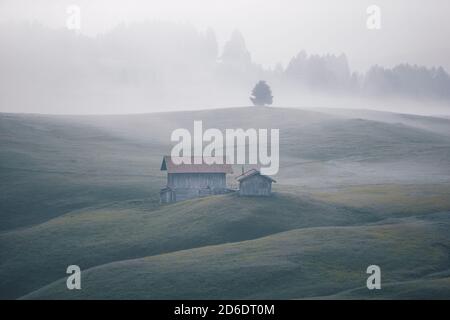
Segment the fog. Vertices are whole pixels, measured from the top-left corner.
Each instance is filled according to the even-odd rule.
[[[39,1],[8,0],[0,2],[0,111],[66,114],[99,114],[131,113],[242,106],[250,105],[249,93],[258,80],[265,79],[273,89],[274,106],[295,107],[338,107],[374,109],[425,114],[450,114],[450,47],[447,40],[450,36],[450,22],[445,15],[450,7],[448,1],[435,0],[431,6],[419,1],[376,1],[381,10],[381,30],[369,30],[366,25],[368,1],[349,0],[340,2],[328,1],[213,1]],[[80,7],[80,29],[76,31],[66,29],[68,4]]]

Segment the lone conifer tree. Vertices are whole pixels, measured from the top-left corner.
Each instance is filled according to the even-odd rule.
[[[271,90],[269,86],[265,81],[261,80],[255,86],[252,91],[252,95],[250,99],[255,106],[260,106],[271,105],[273,101],[273,98]]]

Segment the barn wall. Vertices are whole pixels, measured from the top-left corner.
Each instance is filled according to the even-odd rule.
[[[215,189],[226,189],[226,177],[225,173],[168,173],[168,186],[172,188],[202,189],[208,188]]]
[[[175,195],[172,190],[164,189],[166,190],[161,190],[160,195],[160,203],[167,203],[174,202],[175,200]]]
[[[244,180],[240,182],[239,194],[243,196],[269,196],[271,193],[271,185],[272,185],[271,181],[259,175],[255,175]]]

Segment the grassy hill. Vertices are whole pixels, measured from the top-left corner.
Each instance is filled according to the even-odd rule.
[[[80,291],[68,291],[65,286],[65,278],[28,295],[24,298],[82,298],[127,299],[141,298],[156,299],[217,299],[221,298],[262,299],[291,299],[295,297],[314,297],[364,285],[367,278],[365,268],[375,262],[382,266],[383,283],[388,283],[421,278],[429,274],[448,269],[449,261],[448,251],[450,244],[447,234],[449,223],[448,214],[443,222],[406,221],[400,224],[368,226],[309,228],[289,231],[254,240],[181,251],[131,260],[119,261],[89,269],[84,274],[86,286]],[[373,297],[380,297],[381,293],[373,293]],[[415,296],[422,297],[417,291]],[[366,298],[371,295],[365,292]]]
[[[434,300],[448,300],[450,295],[450,277],[444,277],[442,278],[432,278],[421,280],[415,280],[389,283],[383,286],[383,291],[370,291],[365,287],[343,291],[337,294],[323,297],[315,297],[315,299],[385,299],[408,300],[414,299],[415,300],[421,299]]]
[[[152,210],[147,201],[133,201],[113,203],[104,207],[87,209],[73,212],[32,227],[1,233],[0,238],[2,245],[0,274],[2,293],[6,295],[15,294],[20,295],[44,285],[59,278],[61,270],[76,261],[85,268],[114,261],[164,253],[216,244],[246,240],[297,228],[346,225],[378,220],[382,217],[364,212],[356,212],[310,199],[306,195],[299,197],[287,194],[278,194],[269,199],[247,198],[240,198],[235,195],[217,196],[177,203]]]
[[[450,120],[446,119],[414,116],[415,121],[411,122],[409,117],[386,113],[377,113],[376,121],[371,113],[356,114],[357,118],[344,112],[336,116],[336,110],[330,113],[278,108],[255,108],[251,107],[199,111],[116,116],[63,116],[0,114],[0,178],[4,183],[0,185],[0,200],[1,206],[0,231],[39,223],[71,211],[114,201],[153,197],[156,203],[158,188],[164,184],[164,175],[159,170],[161,156],[170,152],[170,134],[173,129],[182,127],[192,129],[194,120],[203,120],[204,127],[227,128],[280,128],[280,152],[281,168],[277,178],[281,184],[299,185],[305,188],[388,183],[406,184],[450,182],[450,129]],[[427,129],[437,127],[439,132]]]
[[[74,122],[72,118],[34,115],[23,115],[1,114],[0,119],[0,179],[4,182],[0,186],[0,231],[40,223],[57,216],[74,210],[109,202],[136,198],[153,197],[156,201],[159,187],[163,182],[163,176],[157,169],[162,151],[151,140],[147,143],[139,142],[115,135],[83,122]]]
[[[357,113],[252,107],[198,111],[116,116],[64,116],[0,114],[0,269],[0,298],[105,298],[153,298],[236,297],[248,298],[369,297],[409,297],[446,296],[449,244],[447,228],[450,208],[450,129],[449,119],[361,111]],[[165,183],[164,173],[159,171],[161,156],[170,152],[170,131],[180,127],[192,129],[193,120],[203,120],[204,128],[280,128],[280,152],[281,166],[273,198],[239,198],[234,194],[199,199],[163,206],[159,205],[159,190]],[[383,264],[388,290],[375,296],[363,291],[367,264]],[[62,287],[66,266],[77,263],[83,269],[83,290],[77,293],[64,291]],[[428,295],[419,295],[422,287],[427,289]],[[412,260],[411,268],[400,261]]]

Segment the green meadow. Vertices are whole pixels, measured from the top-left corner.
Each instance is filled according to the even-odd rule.
[[[358,110],[299,109],[246,107],[213,110],[110,116],[67,116],[0,114],[0,299],[379,299],[450,299],[450,119]],[[170,133],[178,127],[192,130],[193,120],[203,120],[204,128],[280,128],[280,167],[272,198],[240,197],[234,194],[205,197],[167,205],[159,205],[159,189],[165,185],[165,172],[160,171],[162,156],[171,152]],[[82,290],[68,290],[66,268],[74,263],[82,269]],[[382,274],[382,290],[368,290],[366,267],[379,264]],[[237,165],[227,181],[231,187],[236,187],[235,176],[241,172]]]

